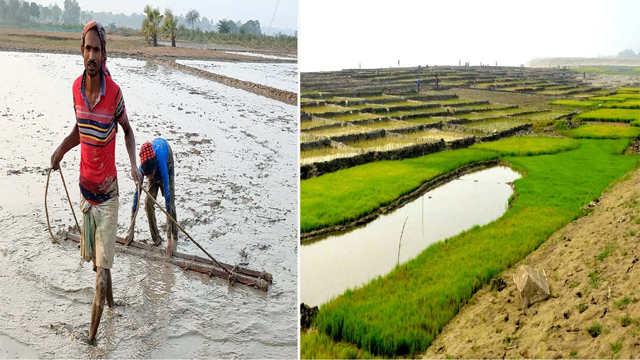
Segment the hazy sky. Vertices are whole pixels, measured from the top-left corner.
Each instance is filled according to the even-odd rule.
[[[180,1],[170,0],[112,0],[106,1],[84,0],[77,0],[82,10],[100,12],[100,11],[116,13],[142,13],[146,4],[159,8],[163,14],[165,8],[171,8],[175,14],[184,15],[190,10],[194,8],[199,11],[201,17],[205,16],[210,20],[219,20],[225,18],[237,21],[259,20],[264,33],[268,29],[275,11],[272,27],[282,28],[297,29],[297,0],[241,0],[237,1],[225,0],[184,0]],[[40,0],[39,3],[46,5],[56,3],[63,9],[65,0]]]
[[[299,4],[299,71],[336,70],[346,68],[358,68],[360,62],[363,68],[398,66],[412,66],[430,64],[458,64],[458,60],[469,60],[473,66],[482,63],[519,66],[535,57],[578,57],[615,56],[622,50],[630,48],[636,52],[640,52],[640,0],[523,1],[501,1],[487,0],[465,1],[418,1],[398,0],[379,2],[359,0],[301,0]]]

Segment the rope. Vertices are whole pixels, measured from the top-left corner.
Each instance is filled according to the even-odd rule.
[[[45,197],[44,201],[45,205],[45,211],[48,229],[54,243],[60,243],[55,237],[51,229],[49,216],[48,211],[47,197],[51,171],[53,170],[50,167],[48,170],[46,186],[45,191]],[[75,212],[72,205],[68,191],[66,185],[62,172],[61,168],[59,168],[61,178],[65,191],[70,206],[76,223],[77,229],[80,230],[79,224],[77,220]]]
[[[143,187],[140,188],[146,193],[148,199],[151,199],[154,204],[179,228],[195,245],[207,255],[210,259],[227,273],[231,276],[235,278],[235,274],[229,270],[221,264],[211,255],[196,241],[180,226],[177,222],[156,200],[148,191],[148,190]]]

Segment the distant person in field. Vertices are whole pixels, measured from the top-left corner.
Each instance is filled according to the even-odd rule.
[[[148,192],[155,198],[157,197],[158,189],[160,189],[165,200],[166,211],[177,221],[175,202],[174,169],[174,165],[173,152],[166,139],[161,138],[157,138],[151,142],[145,142],[140,149],[140,174],[146,177],[149,181],[148,188]],[[147,198],[145,202],[145,209],[149,224],[150,231],[154,244],[158,245],[163,241],[158,230],[155,214],[154,204],[152,200]],[[167,248],[174,252],[177,248],[178,227],[167,217],[168,235]],[[132,211],[132,218],[134,215],[139,197],[138,189],[136,189]],[[128,236],[127,240],[133,240],[133,231]]]
[[[51,156],[51,169],[57,170],[62,159],[67,152],[79,144],[81,145],[80,172],[79,182],[81,194],[80,205],[83,215],[80,250],[82,259],[88,262],[93,260],[93,268],[96,273],[96,289],[93,301],[88,342],[94,344],[105,302],[111,308],[113,304],[112,282],[110,271],[113,265],[118,221],[119,200],[117,174],[115,159],[116,132],[118,124],[122,127],[134,182],[139,183],[143,180],[137,169],[134,133],[129,123],[121,89],[112,79],[106,65],[106,34],[102,25],[90,20],[83,29],[81,40],[81,52],[84,62],[84,72],[73,82],[72,91],[76,122],[71,132],[63,141]]]

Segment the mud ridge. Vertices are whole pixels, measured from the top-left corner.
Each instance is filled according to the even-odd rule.
[[[298,96],[296,93],[267,86],[237,79],[213,73],[177,63],[173,61],[157,58],[156,57],[142,56],[145,60],[150,61],[188,73],[229,86],[243,90],[291,105],[297,105],[298,101]]]

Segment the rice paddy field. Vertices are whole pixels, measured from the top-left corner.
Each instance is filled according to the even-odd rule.
[[[474,226],[425,246],[409,259],[399,260],[405,229],[401,220],[389,241],[398,247],[398,254],[390,254],[396,266],[387,273],[373,275],[366,281],[322,302],[309,330],[301,332],[301,358],[328,358],[421,357],[442,330],[471,298],[496,275],[515,264],[546,241],[552,233],[584,214],[583,207],[601,194],[611,184],[638,166],[639,154],[627,151],[637,148],[640,127],[640,110],[636,107],[640,90],[632,86],[621,88],[595,88],[581,81],[582,77],[561,69],[513,68],[472,68],[439,67],[435,69],[345,70],[334,73],[302,73],[301,88],[306,91],[363,99],[354,113],[342,116],[340,121],[364,128],[387,131],[381,138],[346,142],[342,151],[358,149],[357,155],[375,151],[394,151],[420,143],[466,139],[462,148],[443,147],[426,154],[415,153],[405,159],[376,161],[330,171],[301,180],[301,245],[312,244],[329,240],[334,233],[354,235],[389,214],[393,215],[412,199],[429,200],[429,190],[464,180],[461,174],[497,164],[518,172],[522,176],[512,183],[513,191],[503,215],[488,223]],[[358,109],[405,107],[412,100],[438,107],[405,109],[378,114],[358,113]],[[349,76],[350,82],[333,89],[329,80]],[[315,159],[307,153],[300,157],[304,166],[313,166]],[[360,122],[373,114],[389,118],[381,121]],[[423,232],[436,232],[439,224],[423,224]],[[320,128],[312,134],[326,137],[330,128]],[[415,73],[421,80],[420,94],[416,94]],[[369,250],[364,240],[358,251],[365,255]],[[327,150],[327,156],[343,156],[336,150]],[[435,89],[435,71],[440,79],[440,89]],[[468,91],[457,90],[457,86],[476,91],[472,97]],[[416,127],[411,131],[403,130],[408,123]],[[352,266],[367,267],[362,261]],[[302,288],[317,285],[301,283]],[[390,102],[381,107],[370,105]],[[493,140],[481,142],[483,137]],[[308,127],[302,133],[311,133]]]

